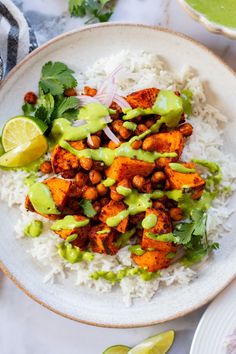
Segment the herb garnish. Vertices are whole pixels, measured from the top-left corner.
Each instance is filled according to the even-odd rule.
[[[89,20],[85,23],[92,23],[97,21],[102,22],[107,22],[110,18],[113,13],[114,4],[114,0],[69,0],[69,10],[71,15],[74,16],[79,17],[83,17],[87,15],[91,16]]]

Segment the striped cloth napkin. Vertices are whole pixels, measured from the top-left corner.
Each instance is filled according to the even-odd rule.
[[[30,52],[37,47],[37,41],[33,32],[27,21],[24,16],[16,6],[9,0],[0,0],[0,80],[20,61]]]

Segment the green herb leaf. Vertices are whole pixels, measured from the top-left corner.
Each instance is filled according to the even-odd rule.
[[[79,102],[78,98],[74,97],[64,97],[60,102],[60,103],[57,108],[57,118],[62,117],[63,117],[64,113],[69,110],[78,108]]]
[[[116,243],[116,246],[119,248],[124,247],[128,244],[131,237],[135,234],[136,230],[136,228],[131,228],[133,229],[129,230],[126,232],[122,234],[121,233]]]
[[[80,205],[83,209],[84,214],[88,217],[94,217],[97,213],[95,209],[94,209],[92,204],[90,200],[83,199],[80,203]]]
[[[83,17],[87,15],[91,16],[87,23],[92,23],[98,21],[103,22],[107,22],[110,18],[113,12],[114,2],[114,0],[69,0],[69,10],[71,15],[74,16],[79,17]]]
[[[33,114],[35,111],[35,106],[31,104],[27,103],[26,103],[22,105],[22,110],[25,116],[33,116]]]
[[[58,95],[63,94],[64,90],[67,88],[71,88],[76,86],[77,82],[75,78],[71,75],[75,72],[68,68],[68,66],[61,62],[52,62],[50,61],[44,65],[42,69],[41,76],[39,83],[40,88],[45,92],[43,93],[49,93],[49,92],[53,95]]]

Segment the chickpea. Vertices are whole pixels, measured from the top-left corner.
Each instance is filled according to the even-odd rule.
[[[108,188],[106,187],[101,183],[99,183],[96,187],[97,190],[99,195],[102,196],[106,195],[108,191]]]
[[[122,138],[126,140],[127,139],[129,138],[132,133],[132,131],[131,131],[126,128],[122,126],[119,130],[119,133]]]
[[[192,135],[193,129],[192,125],[189,123],[185,123],[183,124],[179,127],[179,131],[181,132],[183,136],[187,137]]]
[[[153,119],[149,119],[145,121],[145,124],[148,129],[152,127],[152,125],[156,124],[155,123],[155,120]]]
[[[91,200],[95,201],[98,197],[98,193],[95,187],[86,187],[83,192],[82,196],[84,199]]]
[[[79,160],[80,164],[82,168],[88,171],[91,170],[91,169],[93,165],[93,160],[89,158],[81,157]]]
[[[89,173],[89,177],[92,184],[97,184],[101,181],[102,177],[101,173],[98,171],[93,169],[93,171],[92,169]]]
[[[134,187],[135,188],[140,191],[141,191],[144,184],[145,184],[145,180],[144,177],[140,176],[141,175],[137,175],[133,177],[132,183]]]
[[[108,146],[108,148],[113,150],[117,148],[117,146],[118,148],[120,144],[117,144],[112,141],[109,141]]]
[[[103,206],[107,205],[110,201],[110,199],[106,197],[102,198],[100,200],[102,206]]]
[[[77,92],[75,88],[67,88],[69,89],[65,89],[64,94],[64,96],[68,97],[73,96],[77,96]]]
[[[110,196],[112,200],[116,201],[120,201],[125,197],[123,196],[116,191],[116,186],[112,186],[111,188],[110,186]]]
[[[37,95],[33,92],[27,92],[24,97],[24,99],[25,103],[32,104],[30,105],[35,105],[37,102]]]
[[[75,177],[75,180],[77,184],[79,187],[83,187],[87,182],[88,180],[88,176],[84,173],[82,172],[78,172]]]
[[[84,89],[84,94],[88,96],[91,96],[92,97],[96,95],[97,91],[95,88],[92,88],[88,86],[85,86]]]
[[[148,130],[147,126],[144,124],[138,124],[138,125],[135,131],[136,134],[139,135],[143,133],[147,130]]]
[[[91,139],[93,143],[94,144],[90,144],[88,140],[87,138],[87,145],[92,149],[98,149],[100,147],[101,141],[100,137],[96,135],[91,135]]]
[[[151,181],[145,181],[144,185],[142,187],[142,192],[146,193],[150,193],[152,192],[152,188]]]
[[[98,214],[101,210],[101,205],[99,201],[96,201],[93,203],[93,207]]]
[[[158,171],[154,173],[151,178],[151,182],[154,184],[158,184],[166,180],[166,178],[165,173],[161,171]]]
[[[80,197],[81,195],[81,187],[79,186],[78,185],[76,182],[72,182],[68,195],[70,197]]]
[[[142,140],[137,140],[135,141],[131,144],[131,147],[136,150],[140,148],[141,148],[142,144]]]
[[[47,161],[43,162],[40,166],[40,171],[45,174],[50,174],[52,171],[52,166],[50,161]]]
[[[93,164],[93,169],[101,172],[102,171],[104,170],[104,163],[99,161],[94,161]]]
[[[169,211],[169,212],[171,219],[173,219],[175,221],[181,221],[179,220],[183,219],[183,212],[181,208],[175,207],[177,208],[171,208]]]
[[[61,173],[61,176],[66,179],[70,179],[74,178],[77,172],[75,169],[69,169],[71,170],[67,170]]]
[[[115,132],[119,132],[119,131],[123,125],[123,121],[121,120],[116,120],[112,122],[112,127]]]

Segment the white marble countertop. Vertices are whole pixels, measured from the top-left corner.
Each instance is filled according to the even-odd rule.
[[[18,289],[5,277],[0,272],[0,354],[100,354],[106,347],[116,344],[134,345],[146,337],[163,330],[174,328],[178,332],[171,354],[189,354],[192,338],[204,309],[199,310],[178,320],[172,321],[162,325],[158,325],[146,328],[119,330],[121,329],[108,329],[86,326],[63,318],[45,309],[30,299]],[[236,42],[210,33],[185,14],[176,0],[118,0],[116,8],[111,20],[118,21],[134,22],[162,26],[188,35],[201,42],[213,50],[233,68],[236,69]],[[67,0],[13,0],[24,12],[36,33],[39,45],[56,35],[83,25],[83,20],[69,17],[67,10]]]

